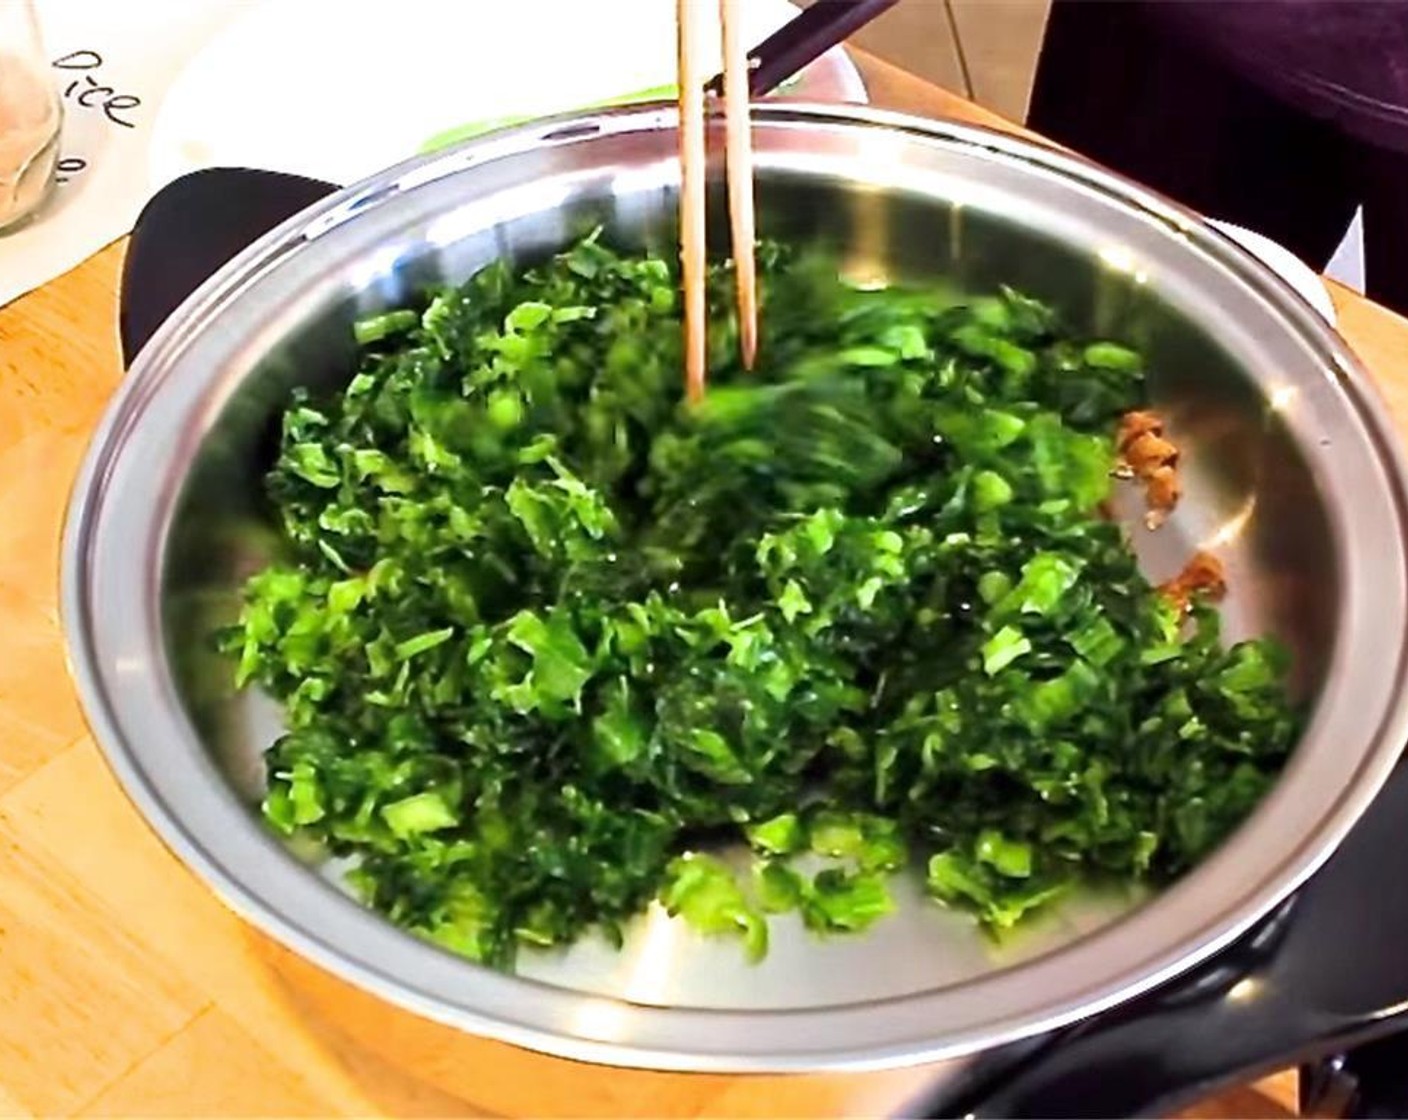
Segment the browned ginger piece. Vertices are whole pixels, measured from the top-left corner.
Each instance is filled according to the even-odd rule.
[[[1118,449],[1126,472],[1144,483],[1147,510],[1146,523],[1150,529],[1157,528],[1177,504],[1182,492],[1177,472],[1180,449],[1166,437],[1162,418],[1151,410],[1137,410],[1126,414],[1121,420],[1117,437]],[[1178,575],[1160,585],[1158,591],[1181,611],[1186,610],[1195,598],[1220,599],[1226,592],[1225,572],[1221,561],[1211,553],[1200,550],[1192,556]]]
[[[1147,410],[1136,410],[1126,414],[1121,420],[1117,436],[1118,450],[1127,472],[1144,484],[1147,510],[1146,525],[1151,529],[1158,528],[1177,504],[1182,492],[1177,470],[1179,448],[1164,436],[1164,422],[1157,413]]]
[[[1196,596],[1213,600],[1221,598],[1226,592],[1225,572],[1222,562],[1214,555],[1205,551],[1198,551],[1190,559],[1179,574],[1159,586],[1158,591],[1180,610],[1186,610]]]

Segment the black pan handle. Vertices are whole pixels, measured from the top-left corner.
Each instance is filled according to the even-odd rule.
[[[985,1083],[961,1097],[929,1102],[928,1115],[988,1117],[1114,1117],[1166,1115],[1197,1099],[1287,1066],[1311,1062],[1408,1030],[1408,872],[1403,856],[1408,830],[1408,763],[1401,762],[1383,791],[1324,868],[1295,897],[1232,948],[1158,992],[1050,1037],[1048,1046],[1022,1060],[990,1071]],[[1357,1115],[1381,1115],[1373,1092],[1402,1092],[1408,1076],[1395,1081],[1381,1074],[1360,1081]],[[1396,1039],[1396,1053],[1408,1057],[1408,1047]]]
[[[295,175],[257,170],[219,168],[190,173],[163,187],[143,208],[132,231],[122,271],[119,306],[119,332],[124,361],[128,365],[165,319],[216,270],[269,230],[338,188],[332,184]]]

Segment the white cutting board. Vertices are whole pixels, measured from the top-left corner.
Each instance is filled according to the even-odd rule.
[[[674,0],[401,0],[373,5],[342,0],[264,0],[245,4],[240,16],[202,49],[168,90],[152,135],[149,163],[153,189],[189,171],[212,166],[242,166],[296,173],[341,183],[354,181],[421,151],[437,136],[473,123],[567,111],[672,83],[677,62]],[[864,87],[848,58],[837,49],[813,66],[792,93],[818,100],[865,100]],[[799,12],[789,0],[745,0],[745,41],[755,45]],[[711,72],[719,66],[717,49],[709,60]]]

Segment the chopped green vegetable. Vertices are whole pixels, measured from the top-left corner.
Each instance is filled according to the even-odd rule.
[[[1032,872],[1032,851],[1030,843],[1009,841],[994,829],[987,829],[979,834],[975,848],[976,859],[992,867],[999,873],[1010,878],[1029,878]]]
[[[1206,604],[1182,620],[1141,575],[1120,529],[1097,512],[1110,491],[1119,416],[1143,403],[1143,358],[1117,343],[1067,338],[1048,308],[1011,290],[973,300],[938,291],[854,289],[826,261],[763,244],[758,254],[766,339],[757,370],[741,372],[732,325],[714,315],[708,396],[696,407],[683,402],[677,277],[666,261],[616,253],[594,236],[524,273],[497,264],[416,309],[385,312],[357,326],[361,363],[344,391],[322,401],[300,392],[289,406],[269,487],[287,558],[250,579],[243,616],[225,639],[237,679],[282,701],[288,730],[268,753],[268,821],[355,862],[350,879],[368,903],[417,934],[478,960],[510,968],[520,947],[565,945],[595,927],[611,938],[654,901],[707,934],[737,937],[753,957],[766,950],[767,915],[791,910],[817,932],[860,931],[892,908],[886,877],[908,866],[926,867],[929,893],[1000,931],[1087,878],[1170,880],[1198,861],[1241,821],[1275,779],[1299,728],[1285,691],[1286,655],[1270,640],[1224,647]],[[698,848],[741,841],[752,849],[752,874],[735,872]],[[713,307],[729,306],[727,272],[711,275]]]
[[[751,844],[758,850],[775,855],[789,855],[801,851],[806,845],[806,831],[796,813],[785,813],[771,819],[748,827],[745,832]]]
[[[413,835],[451,827],[457,823],[457,817],[441,797],[434,793],[420,793],[384,806],[380,813],[393,834],[400,839],[405,839]]]
[[[1033,649],[1032,643],[1018,630],[1011,626],[1004,626],[982,646],[983,662],[984,671],[991,677]]]
[[[398,310],[360,320],[354,324],[354,339],[360,346],[368,346],[389,336],[402,333],[412,328],[420,321],[420,317],[412,310]]]
[[[755,869],[755,887],[760,907],[767,913],[783,913],[796,909],[801,905],[805,889],[803,881],[796,871],[779,862],[759,863]]]
[[[761,915],[748,901],[731,870],[720,861],[704,854],[690,853],[673,861],[667,870],[668,880],[660,898],[670,914],[678,914],[700,931],[711,934],[729,934],[741,937],[751,958],[760,959],[767,950],[767,925]]]
[[[804,885],[799,905],[805,922],[811,928],[821,931],[861,931],[894,909],[893,903],[883,877],[870,873],[851,873],[836,869],[829,869],[819,873],[810,885]]]

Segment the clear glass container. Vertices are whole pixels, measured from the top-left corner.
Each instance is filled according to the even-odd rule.
[[[62,118],[62,109],[41,42],[33,0],[0,0],[0,232],[28,219],[44,203],[54,183]]]

